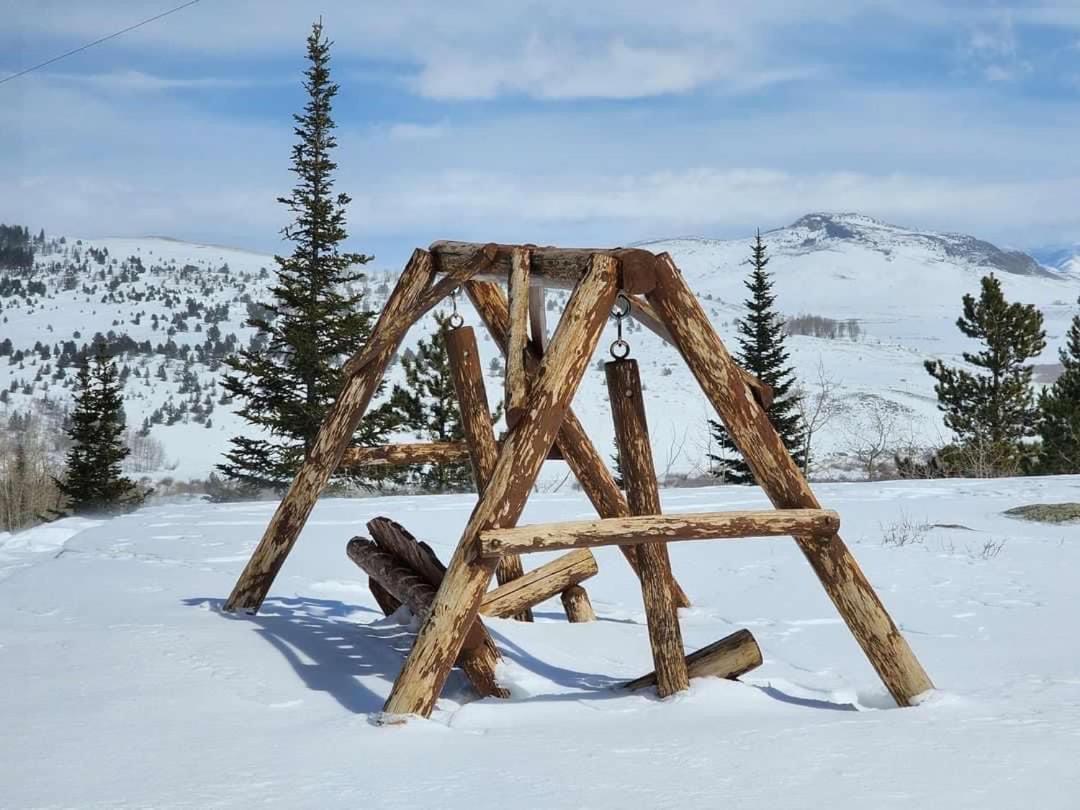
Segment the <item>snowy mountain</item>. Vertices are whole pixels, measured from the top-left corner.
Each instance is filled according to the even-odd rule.
[[[0,278],[0,405],[9,415],[46,402],[55,411],[70,399],[72,355],[98,332],[123,353],[127,416],[133,430],[147,422],[151,435],[164,446],[163,457],[147,451],[133,472],[154,477],[205,478],[233,435],[248,429],[233,413],[218,384],[224,356],[254,337],[244,322],[267,294],[275,264],[269,255],[148,237],[144,239],[50,240],[39,253],[32,277]],[[956,360],[968,343],[954,326],[963,293],[977,292],[980,275],[997,271],[1010,299],[1037,304],[1046,316],[1048,339],[1043,380],[1051,378],[1060,338],[1075,310],[1080,271],[1047,269],[1025,254],[1004,250],[972,237],[902,229],[857,214],[809,214],[790,226],[765,233],[779,306],[798,333],[789,340],[793,363],[811,399],[825,387],[831,391],[832,417],[821,429],[814,447],[820,468],[835,473],[853,465],[862,437],[886,420],[895,445],[938,445],[946,439],[923,362],[932,356]],[[705,472],[710,445],[706,422],[712,413],[675,351],[640,327],[630,327],[632,354],[642,365],[655,456],[661,473],[692,475]],[[684,238],[643,244],[649,250],[671,252],[732,349],[736,318],[740,317],[750,239],[724,241]],[[575,408],[604,453],[610,450],[612,431],[601,364],[615,332],[611,327],[577,396]],[[399,270],[371,269],[366,284],[372,307],[380,308]],[[482,354],[493,399],[502,383],[497,349],[480,328]],[[548,304],[552,324],[568,294],[551,291]],[[406,346],[435,328],[431,316],[411,331]],[[554,462],[543,479],[552,485],[566,475]],[[480,323],[463,301],[466,322]]]

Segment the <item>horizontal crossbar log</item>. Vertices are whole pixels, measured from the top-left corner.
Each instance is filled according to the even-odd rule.
[[[494,558],[504,555],[611,545],[623,546],[662,541],[702,540],[795,535],[801,537],[829,537],[838,531],[840,521],[837,512],[821,509],[781,509],[760,511],[736,511],[674,515],[658,515],[530,525],[515,528],[486,530],[479,534],[479,557]]]
[[[597,574],[598,568],[595,558],[589,550],[581,549],[565,555],[502,585],[486,594],[480,606],[480,614],[498,617],[514,616]]]
[[[431,442],[429,443],[406,443],[365,447],[355,447],[347,449],[340,466],[344,468],[351,467],[385,465],[442,464],[469,461],[468,446],[462,442]]]
[[[476,278],[506,282],[512,265],[512,256],[515,249],[528,248],[530,255],[530,284],[554,288],[571,289],[584,276],[589,267],[590,258],[595,254],[608,255],[619,260],[618,287],[629,293],[645,293],[651,291],[655,283],[654,266],[657,256],[649,251],[636,248],[563,248],[499,244],[494,246],[497,252],[492,265],[476,275]],[[454,274],[480,250],[489,246],[482,244],[451,241],[437,241],[430,246],[436,273]]]
[[[713,677],[735,679],[761,665],[763,660],[759,646],[750,631],[742,629],[689,655],[685,659],[689,678]],[[624,689],[637,690],[655,686],[657,682],[657,675],[654,671],[622,685]]]

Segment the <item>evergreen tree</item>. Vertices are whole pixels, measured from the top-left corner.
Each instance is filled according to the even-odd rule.
[[[418,341],[416,351],[402,354],[401,363],[405,377],[405,386],[395,385],[387,404],[382,410],[388,411],[391,419],[421,438],[436,442],[457,442],[465,440],[456,393],[451,376],[445,337],[449,319],[442,312],[435,312],[437,328],[429,338]],[[426,491],[467,491],[475,487],[470,464],[463,462],[454,464],[429,465],[410,471],[410,481]],[[500,414],[498,408],[492,419],[496,422]]]
[[[797,464],[803,468],[805,451],[804,428],[792,390],[795,382],[794,371],[789,364],[789,355],[785,348],[784,322],[775,308],[775,296],[772,291],[773,283],[767,268],[768,262],[766,246],[758,232],[749,262],[752,268],[745,285],[750,292],[750,298],[744,302],[749,314],[738,322],[738,345],[737,360],[744,369],[772,388],[773,402],[765,412]],[[721,452],[708,455],[714,466],[714,475],[732,483],[753,483],[752,473],[722,424],[710,419],[709,426]]]
[[[1042,314],[1032,305],[1006,302],[998,279],[992,274],[981,279],[981,295],[977,301],[971,294],[963,296],[963,314],[957,321],[957,327],[967,336],[981,341],[984,347],[977,353],[963,352],[963,360],[986,373],[976,374],[961,368],[945,366],[940,360],[926,361],[925,368],[937,381],[935,389],[945,423],[957,436],[958,444],[942,452],[946,467],[957,467],[964,474],[989,475],[1014,473],[1022,467],[1026,453],[1023,439],[1034,435],[1037,421],[1032,385],[1033,368],[1028,362],[1042,351],[1045,345]]]
[[[88,361],[79,368],[74,406],[67,434],[73,444],[66,457],[64,478],[55,482],[65,498],[67,512],[79,514],[121,511],[139,504],[144,496],[130,479],[121,475],[121,464],[131,451],[124,443],[125,417],[116,368],[103,351],[99,351],[93,362],[93,370]]]
[[[1063,369],[1062,373],[1054,383],[1043,391],[1039,399],[1039,434],[1042,440],[1038,464],[1038,471],[1045,474],[1065,474],[1080,473],[1080,313],[1073,317],[1071,326],[1066,335],[1066,345],[1058,352]]]
[[[321,22],[315,23],[307,40],[307,68],[303,85],[309,97],[302,114],[294,115],[297,142],[292,151],[292,170],[298,180],[290,195],[278,199],[295,217],[282,236],[295,244],[291,257],[275,257],[278,273],[272,302],[257,307],[247,323],[259,330],[250,347],[226,361],[234,373],[223,378],[225,393],[244,402],[239,412],[253,427],[261,429],[259,435],[235,437],[220,470],[229,480],[253,488],[283,488],[292,479],[306,452],[310,450],[326,413],[344,386],[343,362],[364,346],[370,334],[375,314],[366,308],[362,292],[352,292],[364,276],[352,269],[372,258],[340,249],[346,238],[345,209],[351,199],[344,193],[333,194],[335,164],[330,155],[337,146],[330,106],[339,89],[329,76],[330,42],[325,39]],[[381,444],[389,428],[384,413],[365,418],[353,438],[355,445]]]

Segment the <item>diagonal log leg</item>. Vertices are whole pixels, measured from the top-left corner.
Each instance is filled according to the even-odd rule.
[[[657,261],[657,285],[647,297],[754,474],[756,480],[777,508],[819,508],[819,503],[765,413],[756,400],[692,292],[667,253]],[[911,705],[917,697],[934,686],[839,535],[826,540],[795,539],[845,622],[899,706]]]
[[[573,411],[568,410],[557,439],[557,447],[601,518],[626,517],[630,515],[627,502],[607,466]],[[497,345],[505,353],[509,337],[509,317],[507,299],[498,285],[490,282],[471,281],[465,284],[466,291]],[[672,580],[673,594],[678,607],[690,607],[690,601],[673,576]],[[534,341],[527,356],[527,365],[533,369],[540,361],[540,356]],[[637,574],[636,550],[629,547],[620,549]]]
[[[450,370],[459,406],[461,421],[472,463],[472,469],[478,495],[483,496],[497,463],[498,449],[486,394],[474,330],[466,325],[446,332],[445,339]],[[520,555],[507,555],[498,562],[496,574],[499,585],[504,584],[522,576],[524,572]],[[533,621],[532,611],[528,609],[514,617],[523,621]]]
[[[278,507],[225,605],[225,610],[254,612],[258,610],[330,477],[339,465],[396,349],[412,324],[435,304],[428,289],[433,277],[433,268],[430,254],[418,249],[412,255],[372,332],[367,346],[345,366],[354,365],[360,370],[348,377],[342,391],[327,415],[314,443],[285,496]],[[474,274],[489,266],[495,255],[493,250],[480,252],[469,265],[469,272]]]
[[[662,512],[649,438],[637,362],[628,358],[606,363],[605,369],[621,470],[627,493],[630,511],[633,516],[656,515]],[[657,693],[662,698],[689,688],[689,682],[677,609],[673,599],[671,584],[672,575],[668,549],[663,541],[636,546],[643,597],[657,681]]]
[[[615,259],[597,254],[572,296],[532,385],[524,415],[507,436],[487,488],[474,509],[440,587],[431,610],[396,681],[383,711],[389,716],[415,714],[430,716],[451,666],[475,617],[495,567],[494,561],[480,558],[474,553],[478,535],[485,529],[515,525],[592,355],[617,292],[617,269]]]

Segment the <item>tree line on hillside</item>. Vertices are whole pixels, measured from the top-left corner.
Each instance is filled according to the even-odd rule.
[[[334,122],[330,111],[339,87],[329,79],[330,43],[317,22],[307,39],[306,106],[294,118],[297,141],[290,156],[297,185],[280,200],[294,219],[282,234],[294,251],[275,259],[279,269],[269,302],[251,306],[249,324],[258,330],[252,345],[229,356],[224,388],[254,432],[234,438],[211,483],[213,497],[226,498],[285,489],[311,446],[325,417],[346,383],[342,362],[363,348],[370,338],[375,316],[357,285],[371,257],[345,250],[347,194],[334,192]],[[1080,313],[1074,318],[1060,355],[1064,373],[1036,398],[1031,361],[1046,347],[1042,316],[1034,306],[1006,301],[999,279],[992,274],[982,279],[980,296],[964,295],[958,328],[981,347],[962,356],[967,366],[950,366],[939,360],[926,362],[945,421],[956,437],[952,443],[920,458],[910,454],[894,459],[899,474],[914,476],[989,475],[1080,472]],[[78,357],[77,393],[68,431],[71,442],[63,474],[55,482],[59,494],[53,514],[117,511],[139,504],[146,493],[123,474],[125,420],[118,371],[102,345],[95,341],[96,355]],[[751,248],[745,317],[737,321],[737,361],[774,394],[762,407],[796,462],[806,471],[810,465],[813,435],[822,425],[795,374],[785,342],[792,332],[776,309],[766,247],[759,233]],[[446,316],[436,312],[436,330],[399,358],[405,378],[356,426],[354,446],[384,444],[400,431],[434,441],[460,441],[463,433],[449,372],[445,340]],[[389,473],[339,469],[334,482],[343,487],[405,484],[428,491],[464,490],[473,487],[467,464]],[[709,423],[718,450],[710,454],[714,475],[727,482],[751,483],[753,476],[720,422]],[[0,485],[0,510],[5,508],[5,489]],[[20,475],[31,475],[24,462]]]

